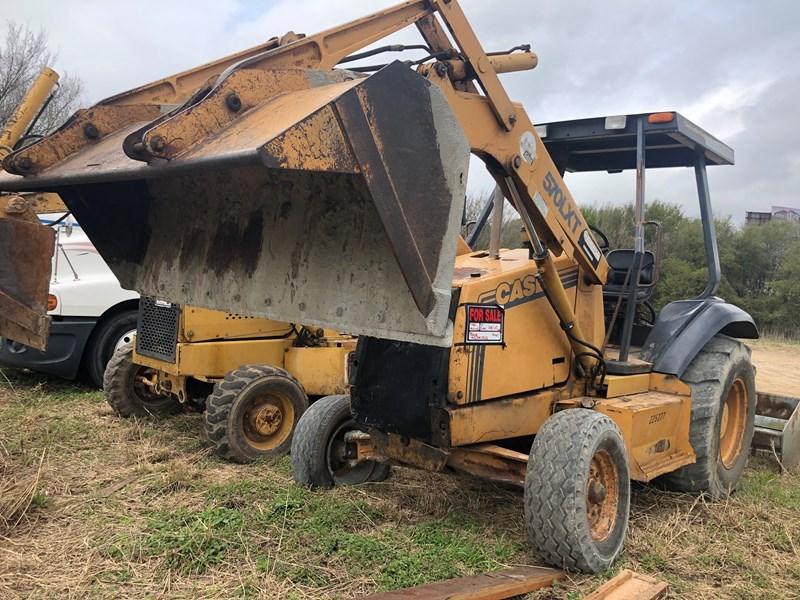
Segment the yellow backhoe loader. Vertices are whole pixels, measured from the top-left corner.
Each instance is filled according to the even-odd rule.
[[[292,465],[298,482],[321,487],[383,479],[391,462],[439,471],[453,470],[523,486],[528,537],[545,562],[590,573],[606,569],[623,550],[630,504],[630,481],[660,480],[671,488],[725,497],[736,487],[746,462],[754,427],[754,372],[747,347],[737,339],[759,335],[750,315],[715,296],[720,274],[705,167],[733,163],[732,149],[673,111],[535,126],[521,105],[510,101],[498,74],[533,68],[538,60],[527,46],[486,54],[456,0],[412,0],[309,37],[292,35],[116,96],[78,113],[56,133],[5,158],[0,189],[58,191],[123,285],[162,300],[360,334],[350,373],[350,394],[321,398],[301,416],[292,444]],[[642,308],[654,279],[656,254],[645,248],[644,189],[646,167],[689,166],[695,169],[709,265],[709,285],[698,298],[672,303],[648,320]],[[635,248],[603,252],[563,180],[566,172],[599,169],[636,169]],[[459,235],[470,152],[480,158],[525,225],[528,248],[501,251],[495,241],[488,252],[473,252]],[[409,25],[423,36],[419,46],[373,45]],[[385,54],[422,49],[422,58],[369,65]]]
[[[126,417],[175,412],[185,405],[204,411],[205,434],[219,456],[242,463],[288,452],[296,424],[309,405],[309,401],[323,396],[347,393],[348,360],[357,345],[354,337],[330,331],[219,311],[179,305],[144,297],[140,301],[136,340],[118,349],[107,367],[104,380],[105,398],[118,415]]]

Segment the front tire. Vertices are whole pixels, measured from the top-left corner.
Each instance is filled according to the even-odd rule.
[[[104,375],[107,365],[116,351],[126,344],[132,342],[136,330],[138,314],[136,310],[126,310],[104,318],[95,328],[87,344],[83,357],[85,372],[92,384],[101,389],[104,387]]]
[[[692,389],[692,405],[690,431],[690,441],[697,457],[696,461],[660,478],[666,487],[678,491],[707,493],[712,499],[726,498],[737,487],[747,462],[754,431],[756,398],[755,385],[755,371],[751,362],[749,349],[741,342],[723,335],[716,335],[697,355],[688,366],[682,378]]]
[[[116,414],[122,417],[132,417],[159,416],[178,412],[181,408],[180,403],[172,396],[153,394],[140,379],[153,370],[133,363],[133,343],[129,342],[118,349],[109,362],[105,371],[103,387],[105,398]]]
[[[212,394],[207,398],[204,416],[205,432],[217,455],[239,463],[249,463],[259,458],[280,456],[288,452],[292,442],[292,437],[299,420],[308,407],[308,399],[300,383],[286,371],[275,367],[260,365],[251,365],[238,368],[227,374],[223,380],[215,384]]]
[[[349,462],[345,455],[345,443],[344,436],[347,432],[359,429],[352,418],[349,395],[334,395],[322,398],[315,402],[303,416],[297,426],[291,449],[293,474],[297,483],[313,488],[329,488],[341,485],[354,485],[370,482],[384,481],[390,475],[390,468],[388,464],[370,460],[363,460],[354,465]]]
[[[606,570],[621,553],[626,535],[630,508],[630,486],[628,462],[624,442],[617,426],[610,418],[598,412],[577,408],[560,411],[547,419],[535,437],[529,457],[524,490],[525,520],[530,541],[544,561],[559,568],[594,573]]]

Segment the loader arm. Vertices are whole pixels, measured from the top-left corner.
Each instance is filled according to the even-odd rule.
[[[56,134],[6,158],[3,166],[17,176],[0,181],[5,188],[59,191],[124,285],[182,302],[336,327],[357,333],[443,345],[449,344],[448,319],[450,285],[466,172],[463,145],[481,158],[525,222],[540,269],[540,280],[566,329],[582,338],[549,253],[573,257],[589,281],[603,284],[608,268],[583,218],[522,106],[510,100],[497,74],[534,67],[537,59],[530,51],[486,55],[456,0],[413,0],[313,36],[278,40],[117,96],[75,116]],[[355,52],[413,23],[421,33],[435,62],[422,62],[415,73],[398,62],[370,76],[333,68]],[[162,224],[177,215],[176,201],[184,200],[191,186],[196,213],[225,222],[216,230],[189,223],[186,232]],[[118,221],[135,230],[124,243],[119,232],[103,232],[98,215],[104,198],[113,195]],[[362,261],[345,269],[329,258],[328,234],[348,239],[343,250]],[[325,282],[326,291],[349,279],[350,290],[320,303],[309,291],[310,281]],[[305,215],[293,231],[270,232],[269,219],[276,221],[298,209]],[[303,196],[325,194],[335,202],[317,214],[296,195],[307,189]],[[218,258],[227,245],[248,240],[254,256]],[[280,281],[275,284],[259,278],[267,270],[267,254]],[[363,206],[337,222],[337,209],[362,202]],[[242,278],[259,282],[263,289],[240,288]],[[310,239],[281,245],[285,236],[306,237]],[[187,247],[206,252],[198,260]],[[168,279],[181,275],[185,280],[179,286]],[[270,202],[280,208],[271,212],[262,206]],[[267,175],[252,170],[257,165],[270,171]],[[322,232],[318,219],[331,220]]]

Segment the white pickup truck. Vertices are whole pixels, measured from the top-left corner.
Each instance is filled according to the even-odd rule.
[[[139,296],[136,292],[124,290],[74,218],[60,214],[46,214],[40,216],[44,223],[53,225],[57,231],[48,307],[51,322],[50,335],[46,352],[41,352],[11,340],[0,338],[0,367],[22,368],[70,379],[82,374],[94,385],[101,387],[106,364],[117,347],[131,340],[136,328]]]

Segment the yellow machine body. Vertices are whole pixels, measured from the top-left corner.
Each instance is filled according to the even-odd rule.
[[[501,250],[499,260],[485,252],[464,252],[456,258],[454,286],[460,290],[459,305],[500,305],[504,307],[504,345],[465,345],[465,310],[457,310],[448,368],[447,408],[438,415],[438,430],[448,433],[435,446],[450,450],[450,457],[437,464],[441,469],[456,462],[461,470],[475,469],[476,474],[487,476],[488,468],[481,455],[497,466],[498,457],[491,454],[503,450],[485,444],[535,434],[555,410],[587,402],[611,418],[619,427],[628,448],[632,478],[645,482],[695,460],[688,436],[691,408],[691,393],[689,387],[676,378],[656,373],[608,377],[606,390],[601,397],[593,390],[588,391],[572,378],[574,357],[536,277],[537,268],[525,249]],[[598,287],[586,284],[574,262],[564,255],[553,260],[577,318],[583,318],[583,330],[593,333],[590,342],[601,345],[604,332],[602,325],[602,298]],[[380,451],[400,461],[429,467],[424,446],[416,448],[388,441],[396,436],[390,432],[379,445]],[[511,453],[524,465],[528,455]],[[461,460],[467,451],[471,460]],[[480,452],[468,448],[480,445]]]
[[[156,378],[149,377],[154,392],[176,396],[182,402],[187,400],[187,382],[190,378],[210,383],[221,379],[228,373],[244,365],[256,364],[274,366],[286,370],[300,382],[308,396],[317,396],[347,393],[347,359],[355,348],[356,338],[331,331],[315,332],[314,345],[299,345],[297,331],[291,324],[202,308],[181,307],[174,350],[174,361],[141,354],[134,349],[134,363],[153,369]]]

